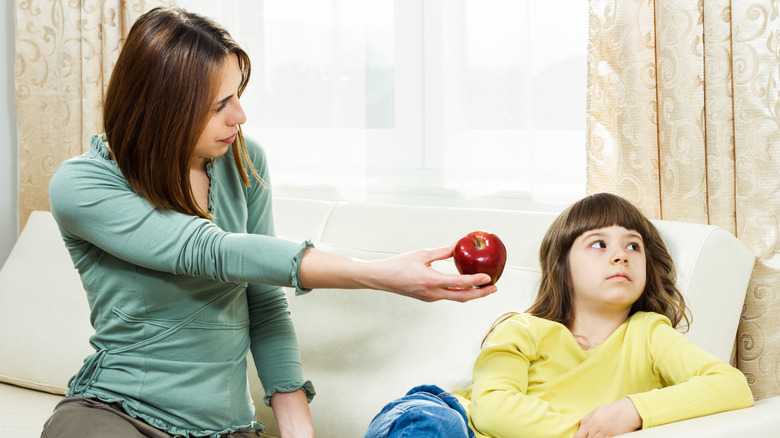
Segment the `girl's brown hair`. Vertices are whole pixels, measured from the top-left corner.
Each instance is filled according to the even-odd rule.
[[[676,275],[674,263],[656,227],[631,203],[619,196],[606,193],[600,193],[583,198],[562,212],[554,221],[545,234],[540,249],[541,282],[534,304],[526,312],[531,315],[557,322],[571,328],[574,321],[573,291],[569,260],[570,250],[576,238],[588,231],[617,225],[637,232],[643,237],[646,259],[646,283],[643,293],[630,309],[629,316],[639,311],[655,312],[667,316],[675,328],[684,320],[687,328],[690,324],[690,317],[683,297],[676,286]],[[500,317],[491,328],[491,332],[500,323],[517,313],[508,313]]]
[[[236,55],[242,75],[238,96],[245,90],[251,71],[249,57],[235,42],[226,30],[207,18],[176,8],[155,8],[141,16],[132,26],[112,74],[105,97],[103,119],[107,139],[117,164],[132,188],[154,206],[211,219],[210,215],[199,206],[195,199],[189,180],[189,166],[197,140],[208,122],[219,85],[219,74],[228,56]],[[249,185],[249,173],[262,183],[249,158],[241,127],[231,149],[235,164],[244,184]]]

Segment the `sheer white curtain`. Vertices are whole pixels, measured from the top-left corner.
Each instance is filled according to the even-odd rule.
[[[539,1],[529,0],[192,0],[176,0],[177,5],[220,21],[249,53],[253,63],[252,79],[242,101],[249,118],[244,131],[264,144],[270,160],[271,176],[277,195],[417,204],[556,210],[585,194],[585,131],[587,2],[580,0]]]

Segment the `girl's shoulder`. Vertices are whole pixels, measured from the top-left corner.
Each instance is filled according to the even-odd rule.
[[[654,312],[639,311],[630,316],[628,321],[630,325],[651,327],[660,326],[672,326],[670,320],[667,316]]]
[[[638,339],[642,339],[650,343],[654,336],[658,335],[665,338],[669,336],[675,337],[682,336],[672,325],[670,320],[667,316],[654,312],[637,312],[628,318],[626,329],[626,335],[631,338]]]
[[[557,322],[535,316],[525,313],[518,313],[508,318],[495,326],[491,338],[496,336],[498,340],[508,336],[510,339],[523,338],[535,343],[539,343],[542,339],[569,334],[568,329],[563,325]]]
[[[503,322],[497,325],[497,328],[508,323],[516,326],[534,329],[549,330],[559,328],[564,328],[566,327],[557,322],[553,321],[526,313],[517,313],[509,317]]]

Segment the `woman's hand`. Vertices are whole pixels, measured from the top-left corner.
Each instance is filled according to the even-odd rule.
[[[444,274],[433,269],[431,265],[434,261],[450,258],[453,253],[454,246],[434,249],[420,250],[373,262],[388,270],[389,274],[375,279],[381,281],[377,288],[391,292],[429,302],[444,299],[463,302],[489,295],[498,290],[495,285],[483,286],[491,281],[489,275],[485,274],[468,275]]]
[[[300,268],[301,285],[306,288],[344,288],[349,289],[366,288],[386,291],[430,302],[444,299],[463,302],[488,295],[498,290],[495,285],[483,286],[491,281],[488,274],[465,275],[445,274],[435,270],[430,266],[433,262],[451,257],[455,246],[432,249],[426,249],[402,254],[380,260],[364,261],[346,258],[314,249],[306,250]]]
[[[282,438],[311,438],[315,436],[310,413],[306,396],[303,390],[299,390],[294,392],[277,392],[272,395],[271,400],[271,406]]]
[[[628,398],[624,398],[615,402],[599,407],[581,419],[579,429],[575,434],[573,438],[606,438],[638,430],[642,425],[642,420],[637,411],[632,401]]]

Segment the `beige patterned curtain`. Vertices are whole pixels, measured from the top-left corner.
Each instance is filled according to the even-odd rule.
[[[743,311],[735,363],[745,374],[757,399],[780,394],[780,211],[780,20],[777,0],[708,0],[704,1],[638,0],[590,0],[590,18],[588,98],[588,193],[606,191],[625,195],[652,217],[720,225],[733,233],[754,250],[757,260]]]
[[[100,125],[102,97],[124,37],[135,19],[144,11],[168,2],[164,0],[55,0],[49,1],[15,0],[15,45],[16,49],[15,78],[16,102],[19,134],[19,224],[23,227],[32,210],[49,210],[48,185],[51,176],[59,163],[68,158],[81,154],[86,149],[88,136],[98,132]]]

